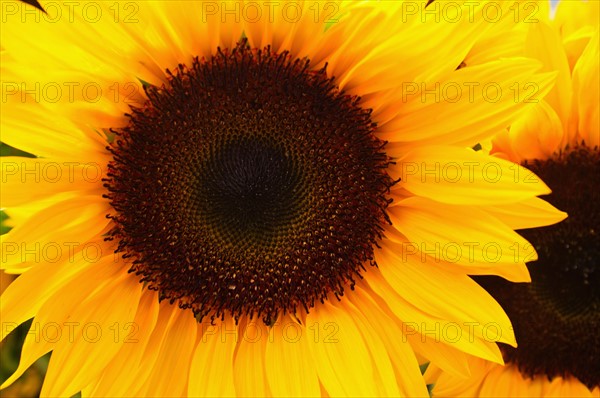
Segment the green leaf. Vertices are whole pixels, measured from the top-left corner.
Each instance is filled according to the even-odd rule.
[[[435,384],[427,384],[427,387],[430,398],[431,397],[433,396],[433,391]]]
[[[144,89],[145,88],[151,87],[154,86],[150,83],[140,78],[138,78],[138,79],[142,85]]]
[[[7,214],[2,210],[0,210],[0,235],[1,235],[5,234],[11,230],[11,227],[6,226],[5,224],[5,220],[7,220],[9,218]]]
[[[0,142],[0,156],[17,156],[22,157],[35,158],[36,156],[32,154],[26,152],[13,147],[7,144]]]

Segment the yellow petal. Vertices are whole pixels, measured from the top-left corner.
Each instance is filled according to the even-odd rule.
[[[331,76],[335,76],[340,88],[354,95],[359,91],[363,91],[363,95],[384,87],[390,88],[394,78],[390,76],[387,82],[381,78],[385,71],[391,72],[391,64],[387,62],[378,62],[383,58],[388,57],[395,47],[394,40],[395,34],[401,27],[394,16],[394,10],[387,10],[368,2],[354,2],[346,1],[341,4],[336,12],[333,3],[310,3],[313,11],[318,7],[322,7],[321,16],[336,20],[327,31],[324,38],[326,51],[321,51],[326,57],[320,55],[317,59],[323,62],[327,62],[327,70]],[[397,2],[389,2],[392,9],[397,9]],[[385,35],[386,31],[391,34]]]
[[[525,56],[525,49],[523,45],[526,37],[529,25],[538,23],[541,21],[549,22],[550,12],[550,2],[544,0],[540,1],[505,2],[501,20],[494,23],[494,29],[489,29],[484,35],[473,47],[465,59],[466,68],[468,67],[503,58]],[[483,6],[492,9],[498,5],[488,4]],[[488,13],[487,19],[493,19],[492,15]]]
[[[419,19],[422,24],[419,28],[430,32],[425,44],[417,45],[418,48],[428,52],[418,59],[429,60],[432,64],[423,67],[422,73],[417,76],[415,81],[432,82],[438,81],[443,73],[453,72],[466,57],[469,51],[476,42],[485,36],[488,31],[498,30],[502,29],[506,33],[514,18],[512,10],[514,3],[506,2],[501,2],[494,4],[498,14],[498,19],[491,18],[488,13],[490,6],[487,2],[472,3],[464,2],[459,3],[460,13],[453,14],[453,10],[456,6],[447,6],[442,2],[438,3],[434,2],[427,6],[427,12],[423,11]],[[445,61],[446,62],[431,62],[431,53]],[[460,20],[454,20],[453,15],[460,15]],[[416,36],[415,32],[407,32],[410,38],[412,33]]]
[[[374,381],[378,388],[378,396],[384,397],[393,397],[404,396],[404,394],[400,394],[399,382],[396,378],[396,373],[392,363],[392,359],[388,353],[388,350],[380,337],[377,329],[374,329],[362,313],[356,309],[354,305],[347,300],[344,300],[337,305],[352,317],[357,328],[361,333],[365,343],[370,353],[372,364],[374,371]],[[421,375],[417,373],[418,369],[416,361],[413,362],[414,367],[411,372],[413,376],[417,377],[416,382],[425,387],[424,381]],[[409,343],[403,342],[407,345]],[[409,355],[409,362],[411,358]]]
[[[462,377],[445,372],[433,363],[428,367],[424,375],[428,383],[434,385],[433,392],[433,396],[448,397],[474,397],[479,396],[478,392],[482,381],[489,371],[489,369],[499,365],[479,359],[481,358],[470,357],[469,362],[471,373],[470,377]]]
[[[193,352],[192,348],[195,344],[198,327],[196,320],[191,312],[176,307],[172,309],[173,315],[165,333],[158,347],[148,347],[153,350],[158,350],[158,355],[149,375],[141,389],[136,395],[160,397],[167,397],[184,396],[187,390],[191,360]],[[141,366],[148,366],[142,362]]]
[[[320,395],[320,387],[316,369],[309,353],[308,339],[312,337],[312,331],[301,325],[290,316],[284,316],[276,322],[269,332],[270,334],[266,349],[265,366],[270,389],[274,396],[297,397],[314,397]]]
[[[139,361],[128,372],[127,377],[121,378],[121,384],[118,389],[127,391],[126,395],[139,396],[148,395],[149,384],[152,382],[151,377],[154,372],[156,367],[162,366],[157,363],[162,348],[170,333],[170,329],[178,316],[181,312],[179,308],[164,301],[158,304],[158,316],[146,346],[141,354]],[[104,383],[111,383],[112,379],[105,379]],[[157,300],[157,295],[153,293],[153,299]]]
[[[504,264],[500,267],[494,265],[470,267],[458,264],[445,263],[443,268],[457,272],[467,273],[470,275],[493,275],[501,277],[511,282],[527,283],[531,281],[531,276],[527,267],[524,263]]]
[[[3,48],[18,65],[31,65],[35,59],[46,67],[44,75],[31,76],[32,68],[21,71],[22,81],[29,82],[56,82],[62,90],[61,100],[72,105],[77,105],[71,98],[86,91],[84,87],[88,83],[99,90],[90,89],[88,103],[101,102],[112,108],[107,114],[122,114],[124,102],[111,100],[119,89],[118,84],[136,82],[138,76],[149,82],[153,80],[145,66],[154,64],[153,56],[160,53],[150,51],[157,42],[149,40],[142,44],[135,41],[132,32],[150,33],[149,17],[152,13],[154,7],[143,2],[139,2],[119,5],[85,0],[75,4],[48,2],[46,14],[31,6],[18,4],[17,9],[7,13],[3,26],[1,37]],[[88,76],[81,80],[69,80],[65,71],[79,71]],[[80,85],[64,85],[65,82],[70,83],[80,82]],[[165,68],[172,65],[161,65],[160,70]],[[101,52],[93,50],[103,48]],[[27,18],[20,17],[27,14]]]
[[[106,367],[96,382],[91,385],[87,391],[83,391],[84,396],[97,397],[111,397],[125,396],[132,390],[131,385],[139,382],[134,371],[142,366],[145,367],[150,365],[141,361],[144,351],[149,348],[150,338],[157,322],[159,306],[156,293],[148,290],[144,290],[132,325],[123,325],[119,335],[123,340],[123,345],[111,362],[110,366]]]
[[[511,322],[499,304],[481,287],[468,276],[446,271],[441,267],[429,264],[424,264],[413,257],[402,258],[401,246],[387,241],[383,241],[381,250],[376,253],[377,262],[382,275],[399,295],[423,312],[428,314],[433,318],[437,318],[453,322],[460,328],[466,327],[471,329],[474,335],[484,338],[494,335],[494,340],[515,345],[515,338]],[[450,330],[450,325],[447,337],[451,340],[455,339],[454,333],[459,329]]]
[[[73,199],[78,194],[75,192],[68,192],[64,194],[54,195],[50,197],[34,201],[25,202],[15,206],[11,206],[10,210],[6,209],[3,209],[8,217],[5,221],[6,226],[13,227],[26,222],[35,214],[50,206],[65,200]]]
[[[394,142],[426,145],[454,144],[468,146],[489,138],[494,134],[510,125],[520,111],[525,111],[547,93],[552,85],[554,74],[534,74],[540,67],[540,63],[524,58],[509,58],[457,70],[441,81],[426,82],[422,81],[404,82],[397,93],[399,104],[394,103],[398,111],[397,116],[385,124],[378,126],[377,135],[390,142],[391,153]]]
[[[421,261],[446,262],[475,267],[479,265],[500,267],[505,264],[521,263],[537,260],[537,255],[533,247],[523,238],[507,226],[483,211],[469,206],[456,206],[443,204],[419,197],[411,197],[387,209],[394,227],[407,237],[407,242],[400,241],[407,256],[416,258]]]
[[[557,3],[555,15],[553,23],[556,30],[561,32],[562,36],[566,38],[584,26],[597,28],[600,22],[598,17],[600,14],[600,6],[599,2],[592,0],[580,0],[574,1],[562,0]]]
[[[109,204],[95,196],[79,196],[53,205],[37,213],[26,222],[17,226],[6,234],[0,236],[0,242],[3,251],[2,268],[9,269],[22,263],[32,266],[46,262],[55,263],[71,259],[75,251],[85,249],[90,240],[97,238],[107,225],[109,221],[105,216],[111,211]]]
[[[278,53],[289,51],[293,57],[302,58],[309,57],[313,66],[320,65],[324,59],[329,59],[332,52],[342,45],[343,37],[339,34],[325,33],[326,25],[332,22],[339,23],[343,11],[339,1],[327,3],[304,1],[286,1],[274,3],[248,2],[237,7],[240,11],[244,32],[252,47],[259,48],[270,46],[273,51]],[[235,10],[236,6],[229,5],[229,10]],[[224,10],[227,4],[222,4],[220,10]]]
[[[566,218],[567,214],[557,209],[549,203],[539,198],[531,198],[521,202],[507,205],[498,205],[487,207],[486,211],[513,229],[523,229],[551,225],[560,222]]]
[[[64,65],[56,69],[46,69],[46,73],[40,75],[38,67],[22,65],[34,65],[31,61],[2,57],[3,75],[5,79],[2,92],[4,102],[2,111],[3,119],[3,130],[7,132],[7,142],[40,156],[62,155],[68,159],[91,159],[86,153],[102,152],[106,144],[106,136],[98,133],[101,129],[124,126],[128,120],[125,114],[130,111],[129,105],[141,106],[146,99],[140,80],[118,74],[112,80],[109,75],[96,75],[73,64],[67,70]],[[40,142],[28,142],[18,135],[22,130],[30,132],[34,136],[44,140]],[[73,140],[72,148],[61,146],[52,149],[51,142],[63,142]],[[60,132],[61,137],[53,137],[52,132]],[[23,118],[23,115],[36,116],[36,119]],[[38,54],[43,58],[44,53],[41,49]],[[74,152],[73,148],[80,149],[79,153]]]
[[[393,177],[402,179],[396,187],[408,190],[414,194],[432,199],[439,202],[454,204],[465,204],[482,205],[512,203],[528,199],[536,196],[550,193],[550,189],[530,171],[514,163],[474,151],[468,148],[461,148],[442,146],[424,146],[411,151],[390,168]]]
[[[410,397],[418,397],[427,396],[427,390],[422,378],[416,357],[410,345],[403,335],[401,328],[396,321],[386,314],[372,296],[374,292],[369,292],[368,286],[357,287],[346,298],[354,304],[355,309],[350,308],[351,311],[357,311],[362,314],[361,321],[367,325],[360,330],[369,330],[377,333],[377,339],[380,339],[394,368],[397,384],[396,388],[400,389],[400,395]],[[371,350],[373,358],[380,358],[384,354],[377,354]],[[366,341],[370,341],[369,337],[363,333]]]
[[[578,119],[578,138],[586,141],[586,144],[592,147],[600,145],[600,90],[599,65],[600,61],[599,40],[599,34],[598,30],[588,44],[581,57],[577,63],[573,72],[573,87],[576,98],[574,107],[576,108]]]
[[[580,29],[566,38],[565,38],[563,42],[564,50],[567,56],[569,62],[570,70],[573,71],[575,66],[596,30],[590,26],[585,26]]]
[[[542,382],[542,395],[545,397],[554,397],[558,398],[563,397],[567,397],[597,398],[598,387],[595,391],[591,391],[578,380],[572,377],[565,378],[561,377],[556,377],[550,382]]]
[[[30,318],[32,313],[36,315],[23,345],[21,359],[17,369],[10,378],[6,380],[0,388],[4,388],[11,384],[36,360],[50,350],[54,349],[61,338],[68,338],[68,334],[62,332],[64,323],[68,321],[75,308],[92,292],[106,285],[119,273],[124,271],[114,266],[112,256],[107,256],[90,265],[84,259],[81,267],[66,263],[77,271],[72,275],[67,271],[69,267],[65,267],[64,275],[58,275],[59,278],[68,277],[66,281],[56,281],[54,285],[46,285],[48,290],[41,289],[39,297],[32,293],[31,287],[36,285],[15,284],[16,282],[34,270],[29,271],[12,283],[3,295],[0,305],[2,312],[3,323],[10,325],[19,324]],[[41,302],[31,302],[20,298],[30,296],[40,299],[48,298]],[[57,278],[57,276],[52,275],[53,270],[44,269],[47,279]],[[36,271],[43,267],[36,267]],[[28,303],[32,307],[25,307]]]
[[[307,328],[318,331],[318,338],[308,340],[311,354],[321,382],[330,396],[378,396],[379,389],[375,382],[376,378],[371,356],[366,343],[350,314],[327,301],[313,309],[306,317]]]
[[[505,58],[514,57],[524,57],[523,41],[525,34],[522,29],[494,29],[489,31],[487,35],[476,43],[464,60],[465,67],[472,67]]]
[[[41,63],[39,50],[32,53],[28,61],[19,60],[17,54],[6,51],[1,52],[2,72],[2,106],[0,110],[2,134],[2,141],[33,154],[50,158],[57,157],[67,160],[89,161],[105,156],[106,138],[97,132],[99,127],[89,119],[82,119],[84,108],[96,113],[108,105],[96,98],[97,78],[87,79],[76,72],[67,72],[60,68],[58,72],[47,66],[44,74],[39,74],[39,68],[30,66],[41,64],[30,59],[36,59]],[[7,41],[18,40],[26,35],[15,32],[16,37],[11,36]],[[11,30],[14,26],[10,21],[3,25],[3,35],[5,30]],[[126,105],[116,113],[123,119],[123,114],[127,109]],[[63,78],[47,75],[54,73],[62,74]],[[7,16],[8,20],[13,21],[15,16]],[[31,6],[22,4],[18,6],[28,8]],[[30,51],[30,46],[25,46],[25,51]],[[34,23],[26,25],[38,25]]]
[[[531,379],[523,377],[515,366],[511,366],[503,367],[497,366],[492,368],[483,381],[480,392],[481,396],[494,397],[522,397],[547,396],[542,394],[541,390],[543,382],[540,379],[531,381]]]
[[[204,2],[179,1],[143,2],[139,3],[138,12],[135,16],[141,22],[137,24],[124,24],[120,26],[134,42],[137,48],[145,50],[146,59],[151,59],[158,64],[163,71],[167,68],[173,69],[180,63],[190,64],[194,57],[208,57],[216,51],[217,47],[226,48],[232,48],[241,39],[243,26],[242,17],[249,16],[249,10],[243,10],[242,1],[232,1],[228,0],[216,3]]]
[[[80,302],[78,307],[70,314],[69,323],[73,332],[68,338],[61,338],[53,352],[46,374],[41,394],[43,396],[71,396],[80,391],[86,386],[97,379],[106,366],[111,366],[114,357],[125,342],[128,331],[136,325],[132,322],[139,303],[142,287],[133,275],[125,274],[102,287],[100,291]]]
[[[3,293],[0,303],[3,324],[8,327],[2,331],[2,340],[11,329],[40,313],[41,307],[59,290],[68,283],[72,283],[73,278],[81,278],[80,274],[86,275],[87,270],[98,265],[110,267],[114,265],[112,255],[99,259],[93,258],[94,263],[90,263],[91,257],[85,256],[80,251],[69,260],[58,264],[49,263],[43,264],[28,271],[13,281]],[[99,277],[95,273],[90,276]],[[35,289],[30,288],[35,285]]]
[[[491,140],[492,147],[489,152],[494,156],[502,159],[509,160],[516,163],[520,163],[522,160],[518,154],[515,149],[514,143],[508,129],[504,129],[497,133]]]
[[[485,31],[495,26],[483,17],[482,4],[475,5],[472,10],[468,4],[454,3],[458,17],[453,20],[440,17],[444,10],[434,10],[441,5],[432,2],[425,11],[426,1],[419,2],[390,2],[384,3],[387,9],[382,13],[382,5],[371,2],[356,2],[349,8],[347,18],[332,27],[327,33],[336,34],[341,31],[345,40],[339,50],[334,52],[328,60],[331,66],[330,73],[338,78],[341,87],[349,92],[363,97],[376,91],[393,89],[397,87],[393,82],[433,82],[453,72],[465,57],[470,48]],[[401,94],[397,93],[398,100],[389,106],[401,107]],[[400,46],[404,51],[397,51]],[[508,6],[501,4],[502,9]],[[366,104],[371,107],[367,99]],[[501,15],[507,16],[508,12]]]
[[[513,148],[521,160],[528,159],[547,159],[558,149],[562,142],[569,140],[566,136],[562,121],[559,118],[554,109],[543,100],[531,107],[529,111],[525,113],[511,125],[510,132]],[[568,122],[568,114],[564,120]]]
[[[105,191],[101,181],[105,176],[106,163],[88,162],[55,161],[43,159],[16,157],[0,157],[0,167],[2,174],[2,190],[0,196],[0,207],[9,209],[20,204],[47,198],[56,194],[75,191],[81,195],[97,195],[98,199]]]
[[[235,389],[238,396],[251,397],[271,395],[266,375],[265,360],[266,345],[268,340],[269,332],[267,328],[259,318],[240,323],[241,337],[234,361],[234,377]]]
[[[214,326],[205,321],[199,324],[199,340],[192,359],[188,385],[188,396],[199,397],[236,396],[233,373],[234,353],[239,338],[237,326],[231,317],[223,321],[215,321]]]
[[[397,293],[381,274],[373,272],[367,280],[368,284],[379,297],[386,302],[394,315],[403,322],[403,333],[412,344],[414,340],[419,340],[425,344],[429,344],[427,349],[420,349],[421,354],[429,358],[429,350],[435,351],[439,346],[446,345],[454,349],[482,358],[499,363],[503,363],[502,356],[494,341],[501,336],[491,329],[495,326],[489,327],[489,336],[483,337],[480,330],[468,322],[459,323],[438,318],[422,311]],[[461,373],[461,368],[465,364],[459,360],[464,358],[459,358],[458,367],[454,367],[452,362],[446,360],[445,366],[449,366],[451,370],[457,373]]]
[[[541,22],[529,25],[529,31],[525,42],[527,56],[540,60],[544,66],[542,72],[557,71],[555,87],[544,98],[547,103],[553,108],[563,125],[563,130],[567,129],[571,110],[572,92],[572,85],[569,64],[560,38],[556,32],[547,24]]]
[[[470,376],[471,372],[468,362],[469,355],[461,351],[452,345],[442,344],[432,335],[425,335],[417,333],[413,334],[410,325],[404,325],[403,330],[409,334],[405,334],[406,339],[414,350],[429,361],[435,364],[452,376],[466,378]]]

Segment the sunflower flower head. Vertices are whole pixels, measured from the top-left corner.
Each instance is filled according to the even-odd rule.
[[[553,191],[547,201],[570,214],[562,223],[539,229],[528,229],[520,232],[535,246],[540,259],[530,265],[532,284],[510,284],[493,277],[485,277],[477,280],[500,302],[514,324],[518,348],[503,346],[502,350],[507,366],[503,367],[473,359],[473,367],[480,369],[469,379],[456,378],[432,369],[428,377],[437,380],[433,395],[451,396],[597,396],[600,392],[599,343],[597,331],[600,327],[600,271],[598,260],[600,253],[598,230],[600,223],[600,148],[600,97],[598,31],[599,2],[560,2],[553,17],[545,18],[528,30],[524,51],[544,63],[544,70],[557,70],[557,84],[544,99],[530,111],[524,114],[506,131],[494,138],[492,151],[497,156],[509,159],[528,168],[543,179]]]
[[[18,368],[1,387],[8,387],[40,356],[52,352],[41,394],[50,396],[184,396],[428,396],[418,362],[430,361],[454,375],[469,375],[469,356],[503,363],[497,342],[516,345],[511,323],[499,304],[468,275],[497,275],[517,283],[530,280],[526,262],[536,258],[536,251],[513,229],[553,224],[565,215],[536,196],[551,192],[539,178],[514,162],[471,149],[535,108],[524,99],[538,99],[550,92],[555,76],[534,59],[488,47],[503,35],[513,38],[523,28],[508,3],[456,1],[451,11],[440,2],[173,2],[89,2],[40,2],[45,12],[20,2],[3,3],[2,56],[2,140],[37,157],[2,157],[2,204],[14,229],[2,236],[2,270],[19,276],[2,294],[3,339],[18,325],[32,319]],[[523,96],[529,84],[538,88],[534,95]],[[51,326],[63,334],[47,335]]]

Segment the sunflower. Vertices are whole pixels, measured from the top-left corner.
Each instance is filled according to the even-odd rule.
[[[42,391],[43,396],[69,396],[81,390],[84,396],[322,396],[428,396],[418,362],[428,360],[455,374],[468,375],[467,355],[502,363],[497,343],[516,344],[508,316],[468,274],[495,274],[513,281],[530,280],[525,262],[536,258],[535,250],[513,230],[515,222],[532,227],[558,222],[564,215],[536,196],[549,193],[548,186],[521,167],[469,147],[501,130],[532,106],[525,101],[526,84],[536,85],[535,99],[548,92],[555,77],[532,59],[491,54],[480,42],[514,28],[509,4],[454,2],[454,8],[408,2],[128,2],[40,2],[46,13],[24,3],[3,2],[2,50],[2,141],[38,157],[2,157],[2,204],[15,228],[2,237],[2,269],[18,276],[1,297],[3,339],[16,326],[33,318],[17,370],[1,387],[8,386],[41,355],[52,352]],[[486,53],[465,67],[465,57],[480,48]]]
[[[521,233],[534,245],[539,254],[539,260],[529,265],[532,277],[532,284],[508,284],[494,277],[477,279],[499,302],[512,320],[518,344],[517,348],[502,346],[502,352],[508,366],[504,367],[481,360],[472,359],[472,368],[478,369],[470,379],[461,379],[430,369],[427,377],[437,380],[433,396],[559,396],[596,397],[600,395],[600,340],[597,332],[600,328],[600,240],[597,235],[600,222],[600,132],[599,31],[598,27],[600,11],[598,2],[560,2],[553,19],[548,18],[531,27],[527,36],[525,52],[543,62],[546,70],[558,70],[557,84],[544,100],[514,123],[508,131],[493,139],[493,153],[526,166],[546,181],[553,191],[547,201],[570,214],[568,219],[560,224],[534,230],[525,230]]]

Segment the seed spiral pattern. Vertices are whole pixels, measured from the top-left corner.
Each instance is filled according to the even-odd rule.
[[[371,110],[360,108],[360,98],[347,95],[336,87],[335,78],[327,76],[326,68],[312,69],[308,59],[294,59],[288,52],[276,53],[269,48],[251,49],[245,40],[232,49],[220,49],[209,59],[195,59],[191,67],[180,65],[174,73],[168,71],[168,84],[162,87],[147,86],[147,105],[131,110],[128,127],[115,131],[117,138],[109,148],[113,155],[105,185],[114,211],[110,216],[115,226],[109,237],[118,241],[118,251],[131,262],[131,269],[149,289],[157,290],[161,298],[193,311],[198,320],[232,315],[236,320],[243,315],[260,317],[269,325],[282,313],[309,310],[316,302],[343,295],[373,260],[373,250],[382,235],[389,200],[387,195],[393,183],[386,170],[391,160],[384,151],[384,143],[374,136],[376,125],[371,119]]]

